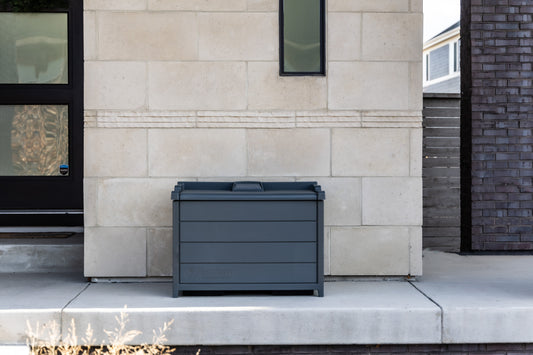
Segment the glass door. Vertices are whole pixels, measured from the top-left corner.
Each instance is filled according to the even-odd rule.
[[[11,226],[83,226],[83,201],[82,196],[83,162],[83,43],[82,0],[50,0],[46,1],[0,0],[0,227]]]

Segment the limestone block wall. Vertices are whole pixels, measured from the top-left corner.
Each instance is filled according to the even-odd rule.
[[[330,275],[421,275],[422,225],[421,132],[422,90],[422,0],[327,0],[327,72],[325,76],[279,77],[278,0],[85,0],[85,275],[91,277],[146,277],[171,275],[171,209],[170,192],[177,180],[258,180],[281,181],[317,180],[326,191],[325,220],[325,274]]]

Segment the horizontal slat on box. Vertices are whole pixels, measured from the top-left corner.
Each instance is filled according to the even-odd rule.
[[[181,201],[180,206],[180,220],[183,221],[312,221],[316,220],[316,201]]]
[[[289,221],[281,222],[222,222],[180,222],[180,240],[183,242],[316,242],[316,222],[308,221],[293,222]]]
[[[217,283],[221,284],[228,283],[304,283],[317,282],[317,272],[315,263],[279,263],[275,264],[180,264],[180,283]]]
[[[182,263],[278,263],[282,262],[287,263],[316,262],[316,243],[182,243],[180,246],[180,259]]]

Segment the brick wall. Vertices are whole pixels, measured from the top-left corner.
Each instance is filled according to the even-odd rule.
[[[472,250],[533,250],[533,220],[532,216],[533,178],[533,69],[533,3],[529,0],[470,0],[471,88],[472,147],[471,204],[472,237],[471,244]]]

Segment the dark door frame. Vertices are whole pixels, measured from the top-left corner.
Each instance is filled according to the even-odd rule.
[[[48,104],[68,105],[69,127],[69,176],[54,176],[46,177],[24,176],[0,176],[0,227],[11,226],[83,226],[83,81],[84,75],[83,52],[83,2],[79,0],[68,0],[68,10],[46,11],[42,12],[57,12],[68,13],[68,84],[0,84],[0,105],[15,105]]]

